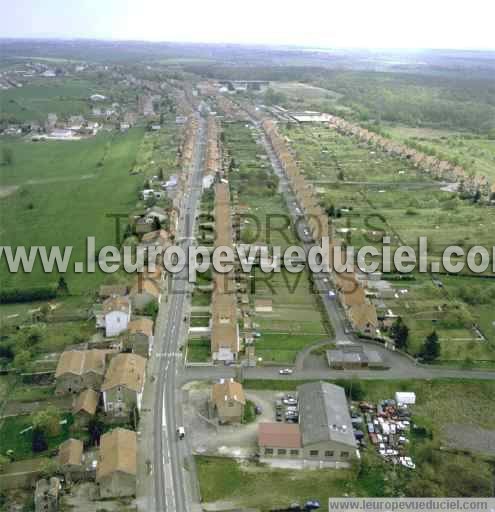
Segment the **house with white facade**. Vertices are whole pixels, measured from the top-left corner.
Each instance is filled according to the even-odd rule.
[[[112,296],[105,300],[103,303],[101,311],[96,316],[97,327],[104,328],[106,337],[110,337],[117,336],[127,330],[131,315],[131,302],[127,296]]]

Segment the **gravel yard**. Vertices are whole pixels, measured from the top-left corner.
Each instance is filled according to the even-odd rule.
[[[257,406],[261,407],[262,413],[256,417],[255,421],[249,424],[231,425],[219,425],[217,419],[208,417],[208,400],[211,394],[211,385],[199,385],[191,383],[185,387],[187,399],[184,405],[185,424],[191,436],[193,449],[196,454],[207,455],[220,455],[241,458],[251,457],[256,453],[257,445],[257,427],[260,422],[275,422],[275,413],[274,402],[281,397],[284,393],[263,390],[257,391],[245,390],[247,400],[251,401]]]

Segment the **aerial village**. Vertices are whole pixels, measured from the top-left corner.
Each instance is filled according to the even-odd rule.
[[[242,93],[263,94],[270,85],[268,81],[199,81],[193,85],[172,78],[162,82],[134,77],[131,72],[85,64],[56,70],[44,65],[27,65],[13,73],[1,72],[1,89],[22,88],[38,77],[45,79],[96,72],[109,74],[116,87],[131,90],[125,101],[115,102],[107,91],[96,92],[85,99],[88,115],[60,115],[48,112],[45,123],[6,124],[2,135],[20,137],[32,145],[57,141],[77,141],[98,136],[102,130],[119,136],[138,126],[146,128],[145,143],[158,145],[165,123],[171,124],[177,136],[171,145],[174,160],[166,170],[148,156],[128,172],[141,180],[126,219],[125,242],[162,253],[178,240],[180,221],[192,183],[195,163],[202,150],[201,201],[194,234],[197,241],[209,248],[245,246],[270,247],[261,233],[256,240],[244,241],[243,232],[251,227],[241,220],[241,213],[263,211],[242,188],[240,156],[228,148],[233,129],[239,129],[255,147],[257,168],[265,181],[277,174],[277,197],[291,220],[289,230],[299,223],[302,227],[301,244],[321,244],[327,239],[330,253],[347,243],[322,205],[319,189],[308,177],[281,126],[287,123],[320,125],[407,161],[436,180],[457,184],[457,191],[479,196],[484,207],[495,204],[495,190],[486,176],[471,175],[462,168],[399,144],[333,115],[311,111],[291,111],[246,100]],[[177,396],[183,397],[184,422],[177,425],[177,441],[189,436],[192,454],[249,461],[279,469],[351,469],[370,450],[389,466],[413,473],[418,468],[410,445],[419,428],[412,420],[419,397],[401,384],[391,395],[372,402],[358,395],[354,378],[343,384],[317,377],[283,391],[283,384],[305,368],[298,357],[312,355],[303,348],[290,360],[269,358],[263,344],[271,325],[287,325],[297,313],[298,305],[286,312],[274,294],[253,292],[253,274],[246,275],[237,260],[233,270],[226,273],[211,271],[198,279],[189,295],[191,303],[178,322],[185,325],[185,336],[177,334],[180,373],[188,376]],[[44,460],[1,481],[4,490],[33,487],[35,510],[63,510],[62,503],[77,506],[123,504],[132,508],[146,492],[156,469],[150,444],[153,401],[162,341],[172,277],[159,266],[119,282],[100,285],[87,315],[95,333],[57,352],[55,369],[23,372],[21,376],[53,387],[53,401],[65,412],[53,429],[70,431],[66,439],[49,449],[40,435]],[[321,339],[318,370],[338,377],[340,372],[388,371],[396,362],[397,351],[412,364],[415,358],[395,345],[393,329],[400,317],[387,302],[401,295],[380,272],[367,274],[354,267],[343,273],[330,272],[312,280],[317,293],[303,297],[309,310],[320,318],[332,310],[343,326],[324,327],[312,336]],[[245,374],[252,369],[266,370],[282,388],[250,389]],[[47,412],[43,399],[26,405],[26,415]],[[174,102],[172,121],[164,119],[162,96]],[[38,435],[38,429],[30,425],[15,435]],[[13,450],[6,453],[13,465],[21,463]],[[274,196],[266,196],[260,202],[275,204]],[[320,508],[315,500],[303,510]],[[40,323],[41,309],[32,314]],[[200,139],[204,122],[206,141]],[[277,338],[277,350],[285,342]]]

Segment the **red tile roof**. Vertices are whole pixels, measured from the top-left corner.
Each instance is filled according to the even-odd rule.
[[[260,423],[258,426],[258,444],[263,447],[280,448],[285,448],[292,449],[301,448],[301,436],[300,429],[298,424],[278,423]]]

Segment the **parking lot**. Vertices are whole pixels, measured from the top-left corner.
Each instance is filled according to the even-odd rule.
[[[221,455],[239,458],[251,458],[257,453],[257,430],[259,422],[282,422],[297,423],[298,415],[296,393],[290,393],[290,398],[286,393],[261,390],[253,391],[245,390],[246,399],[254,403],[258,410],[255,421],[246,424],[220,425],[217,418],[210,418],[208,403],[211,393],[211,385],[203,383],[189,383],[184,389],[184,423],[192,444],[193,451],[197,454],[212,455]]]

